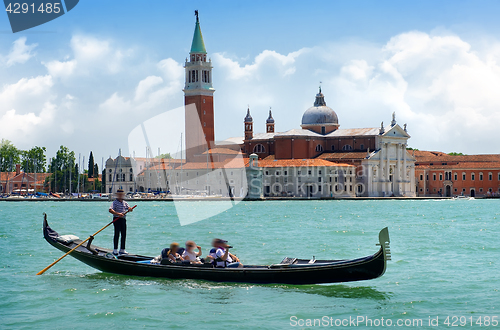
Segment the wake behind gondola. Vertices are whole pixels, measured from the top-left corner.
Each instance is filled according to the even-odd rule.
[[[311,260],[292,258],[284,258],[279,264],[265,265],[246,265],[242,268],[223,268],[215,267],[211,264],[194,264],[162,262],[162,264],[155,264],[147,263],[154,257],[130,254],[116,257],[112,255],[111,250],[95,246],[89,243],[81,246],[71,253],[71,256],[88,265],[103,272],[125,275],[179,279],[190,279],[205,280],[217,282],[239,282],[269,284],[310,284],[333,283],[368,280],[378,278],[385,273],[387,260],[390,260],[390,244],[388,229],[384,227],[379,234],[379,241],[380,249],[373,255],[351,260]],[[44,215],[43,228],[44,237],[49,244],[66,253],[83,241],[79,239],[65,239],[48,226],[47,215]]]

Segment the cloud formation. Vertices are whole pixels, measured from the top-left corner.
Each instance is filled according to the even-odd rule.
[[[37,44],[26,45],[27,37],[22,37],[14,41],[12,48],[9,53],[5,56],[0,56],[0,63],[2,63],[8,67],[12,66],[16,64],[22,64],[26,62],[36,54],[32,51],[37,47]]]
[[[379,127],[381,120],[388,124],[392,112],[396,112],[399,124],[408,123],[411,146],[421,149],[478,153],[498,153],[500,148],[489,142],[495,137],[500,116],[500,41],[493,41],[485,48],[476,48],[458,36],[450,33],[436,34],[413,31],[393,36],[385,45],[376,45],[363,41],[329,43],[284,54],[271,50],[264,50],[252,59],[243,59],[223,53],[211,54],[214,69],[216,139],[243,135],[243,118],[249,104],[254,120],[254,130],[264,132],[268,109],[272,106],[278,132],[299,127],[303,112],[312,105],[320,82],[328,105],[337,112],[341,127]],[[120,146],[126,154],[126,135],[138,124],[166,111],[183,105],[184,63],[171,58],[151,59],[144,48],[137,46],[120,47],[116,41],[95,36],[77,34],[68,41],[65,48],[52,52],[53,56],[37,63],[34,50],[37,46],[23,37],[15,41],[11,49],[0,56],[0,119],[2,138],[10,139],[22,149],[35,145],[47,145],[50,154],[61,144],[66,144],[75,151],[85,153],[92,149],[96,155],[116,155]],[[21,70],[29,60],[32,71],[34,62],[38,67],[37,76],[27,72],[19,79],[5,74],[13,66]]]

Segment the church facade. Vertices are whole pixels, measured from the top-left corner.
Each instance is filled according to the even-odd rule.
[[[321,159],[334,162],[340,162],[356,166],[355,187],[356,196],[371,197],[404,196],[411,197],[415,196],[415,158],[407,152],[407,142],[410,137],[405,124],[403,128],[398,125],[394,114],[389,126],[384,127],[383,122],[379,128],[365,128],[341,129],[336,112],[326,105],[325,97],[320,89],[313,105],[304,112],[302,119],[301,128],[289,130],[281,133],[275,132],[275,121],[270,110],[266,125],[266,132],[254,134],[253,129],[253,119],[248,108],[244,121],[244,138],[242,144],[242,151],[247,154],[254,153],[258,155],[260,159]]]

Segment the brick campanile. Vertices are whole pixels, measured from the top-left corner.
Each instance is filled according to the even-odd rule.
[[[202,153],[213,146],[215,138],[214,127],[214,111],[213,94],[215,90],[212,86],[212,71],[211,58],[207,63],[207,54],[202,35],[198,15],[198,11],[195,11],[196,19],[196,23],[189,59],[187,58],[184,66],[185,70],[185,86],[183,90],[185,95],[185,130],[186,162],[194,161],[194,156]]]

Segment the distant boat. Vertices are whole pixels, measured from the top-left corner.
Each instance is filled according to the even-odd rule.
[[[383,275],[386,270],[386,263],[390,258],[389,236],[388,229],[384,227],[379,234],[379,241],[380,249],[375,254],[352,260],[327,260],[284,258],[279,264],[265,265],[246,265],[242,268],[220,268],[208,263],[200,264],[191,264],[185,262],[173,263],[163,259],[161,264],[150,264],[153,257],[129,254],[129,255],[114,256],[111,250],[88,244],[79,247],[70,255],[88,265],[103,272],[125,275],[177,279],[186,279],[205,280],[217,282],[239,282],[268,284],[272,283],[281,284],[311,284],[348,282],[374,279]],[[49,244],[64,252],[68,252],[83,241],[73,236],[68,240],[50,228],[45,214],[43,225],[44,237]]]

